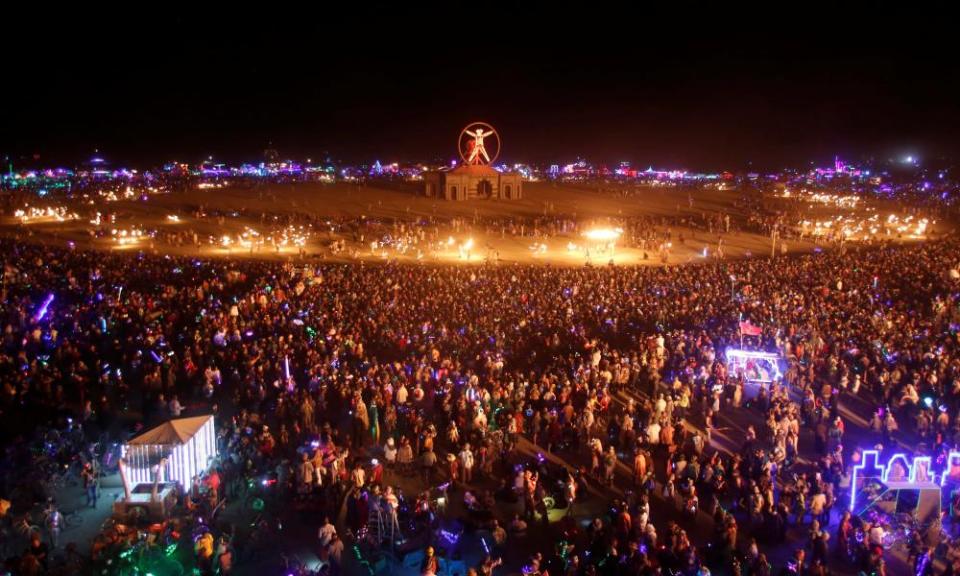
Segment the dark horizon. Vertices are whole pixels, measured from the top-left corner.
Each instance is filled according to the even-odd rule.
[[[455,157],[456,134],[467,122],[482,119],[496,126],[504,138],[502,162],[567,163],[579,156],[610,165],[620,162],[695,170],[770,170],[831,161],[835,154],[851,162],[915,155],[925,161],[959,157],[960,113],[953,102],[960,86],[960,69],[942,34],[903,23],[895,35],[868,19],[855,26],[834,26],[830,37],[789,27],[789,17],[775,27],[743,21],[739,25],[631,26],[611,17],[605,24],[559,22],[525,7],[455,26],[450,38],[422,20],[405,25],[377,8],[369,8],[356,15],[255,17],[244,14],[82,14],[23,24],[3,37],[9,82],[2,92],[6,121],[0,137],[0,153],[46,165],[74,165],[98,150],[115,163],[148,167],[172,160],[196,162],[210,155],[228,162],[254,161],[270,146],[284,157],[321,159],[324,151],[347,162],[447,160]],[[495,26],[497,18],[520,23],[515,26]]]

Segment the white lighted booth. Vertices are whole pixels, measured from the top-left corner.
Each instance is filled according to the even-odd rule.
[[[132,439],[123,446],[120,470],[124,488],[124,500],[115,503],[114,512],[126,513],[135,508],[142,508],[151,516],[165,516],[176,502],[178,489],[184,491],[189,489],[195,477],[205,472],[216,455],[216,436],[213,415],[205,415],[171,420],[149,430]]]

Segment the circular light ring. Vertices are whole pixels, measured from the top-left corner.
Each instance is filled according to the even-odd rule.
[[[472,122],[462,129],[458,139],[458,151],[461,159],[465,164],[469,164],[468,157],[469,149],[465,150],[464,139],[468,132],[475,132],[478,127],[484,130],[484,138],[496,137],[496,152],[490,156],[489,162],[483,161],[476,163],[482,165],[493,165],[499,156],[501,147],[501,140],[498,132],[489,124],[485,122]]]

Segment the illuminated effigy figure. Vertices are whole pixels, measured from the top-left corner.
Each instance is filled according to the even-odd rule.
[[[473,137],[468,146],[470,151],[467,161],[468,164],[480,164],[480,156],[482,156],[488,165],[491,161],[484,145],[484,137],[491,133],[485,131],[482,127],[478,127],[475,131],[465,131],[466,134]]]
[[[499,158],[501,142],[499,132],[487,122],[473,122],[465,127],[460,134],[458,145],[461,160],[468,166],[490,166]]]
[[[512,200],[522,198],[523,173],[516,171],[511,171],[504,166],[497,169],[492,168],[499,157],[501,149],[501,141],[499,133],[493,126],[484,122],[472,122],[460,131],[457,144],[461,164],[457,165],[456,161],[452,162],[450,169],[424,172],[422,176],[424,183],[424,192],[426,196],[454,200],[490,199],[501,200]]]

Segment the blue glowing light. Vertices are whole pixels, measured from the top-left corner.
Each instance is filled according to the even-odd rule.
[[[457,543],[461,535],[450,532],[446,530],[442,529],[441,534],[444,538],[448,542],[452,545]]]

